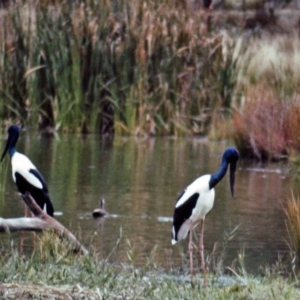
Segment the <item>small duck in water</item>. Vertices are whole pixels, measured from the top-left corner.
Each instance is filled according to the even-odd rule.
[[[104,216],[108,215],[107,210],[106,212],[104,205],[105,207],[105,199],[103,198],[101,198],[99,202],[99,208],[95,209],[92,214],[94,218],[104,217]]]

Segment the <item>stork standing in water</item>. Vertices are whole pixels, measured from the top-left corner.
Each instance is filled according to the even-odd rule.
[[[188,247],[190,255],[190,266],[191,282],[193,278],[193,256],[192,258],[193,246],[192,237],[193,229],[200,223],[200,231],[201,233],[199,243],[199,249],[201,260],[201,269],[202,267],[204,285],[206,285],[205,267],[203,237],[204,239],[204,222],[206,214],[212,209],[214,203],[215,193],[214,188],[225,175],[229,164],[230,166],[230,187],[232,196],[234,196],[234,187],[236,166],[239,158],[239,153],[235,148],[231,147],[224,151],[220,168],[217,172],[211,175],[204,175],[198,178],[183,191],[177,200],[174,213],[172,232],[172,244],[175,244],[179,241],[185,239],[189,232],[189,243]]]
[[[0,161],[2,161],[8,151],[11,158],[12,170],[13,179],[17,186],[20,193],[23,195],[27,192],[29,192],[39,206],[46,211],[48,215],[52,217],[54,213],[54,209],[49,195],[47,186],[45,181],[42,175],[29,159],[24,155],[16,151],[16,144],[18,140],[20,131],[19,127],[15,125],[9,127],[8,132],[8,137],[5,148]]]

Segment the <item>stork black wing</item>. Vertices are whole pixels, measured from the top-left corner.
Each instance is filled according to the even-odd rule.
[[[48,215],[53,216],[54,210],[53,205],[49,196],[47,186],[43,177],[39,171],[35,169],[31,169],[30,172],[39,179],[42,184],[42,189],[37,188],[29,183],[20,173],[16,172],[15,175],[16,180],[16,184],[20,193],[24,194],[27,192],[29,192],[41,209],[44,209],[44,205],[46,205],[46,210]]]
[[[36,169],[31,169],[28,171],[34,175],[34,176],[38,178],[41,183],[42,183],[43,189],[47,194],[48,192],[48,188],[46,183],[41,173]]]
[[[177,240],[177,235],[180,228],[185,221],[191,217],[193,209],[194,209],[197,203],[197,201],[199,197],[199,193],[195,193],[189,198],[181,205],[179,207],[175,208],[173,220],[173,224],[175,231],[175,240]],[[183,192],[177,201],[177,203],[182,196],[183,196],[184,192]]]

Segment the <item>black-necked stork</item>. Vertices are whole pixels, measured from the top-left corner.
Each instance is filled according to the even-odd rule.
[[[54,210],[48,191],[46,183],[42,175],[29,159],[24,155],[16,151],[16,144],[19,137],[20,129],[18,126],[14,125],[9,127],[8,132],[8,138],[0,161],[2,161],[8,151],[11,158],[12,170],[13,179],[17,186],[20,193],[23,194],[29,192],[41,209],[45,209],[48,215],[53,216]]]
[[[201,233],[199,243],[199,248],[201,260],[204,283],[206,285],[203,238],[204,234],[204,222],[206,214],[212,209],[214,203],[215,193],[214,188],[217,184],[225,175],[229,164],[230,166],[230,187],[232,196],[234,196],[234,189],[236,165],[239,158],[239,153],[235,148],[231,147],[224,151],[220,168],[217,172],[211,175],[204,175],[198,178],[183,191],[177,200],[174,213],[172,232],[172,245],[186,238],[186,237],[189,232],[189,245],[188,247],[190,255],[190,264],[191,282],[193,277],[193,266],[192,253],[193,249],[192,236],[193,229],[200,223],[201,227],[200,229]]]
[[[103,217],[107,215],[108,215],[107,210],[106,212],[104,205],[105,207],[105,199],[103,198],[101,198],[99,202],[99,208],[95,209],[92,214],[93,216],[93,217],[97,218],[99,217]]]

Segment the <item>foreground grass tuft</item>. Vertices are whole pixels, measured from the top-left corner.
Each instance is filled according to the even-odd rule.
[[[99,254],[93,252],[87,256],[81,256],[71,253],[67,245],[58,240],[51,234],[47,233],[38,240],[36,251],[29,257],[22,257],[16,250],[2,251],[0,262],[2,266],[0,270],[0,297],[7,299],[27,298],[42,299],[64,299],[68,298],[77,299],[276,299],[296,299],[300,297],[300,291],[294,287],[294,283],[280,277],[268,276],[264,278],[252,276],[243,272],[240,274],[236,271],[237,276],[224,276],[209,274],[209,286],[203,289],[201,275],[197,274],[193,287],[189,281],[189,275],[181,275],[178,271],[171,273],[167,270],[159,270],[155,268],[148,267],[146,271],[138,268],[117,263],[110,263],[99,259]],[[45,243],[45,239],[52,240],[53,244],[61,243],[59,247],[50,247],[48,252]]]
[[[292,260],[293,264],[293,270],[296,276],[297,276],[298,273],[300,269],[300,214],[300,201],[299,197],[297,197],[292,193],[290,198],[287,201],[285,211],[287,218],[287,227],[289,234],[291,246],[294,254],[293,255],[294,259]]]

